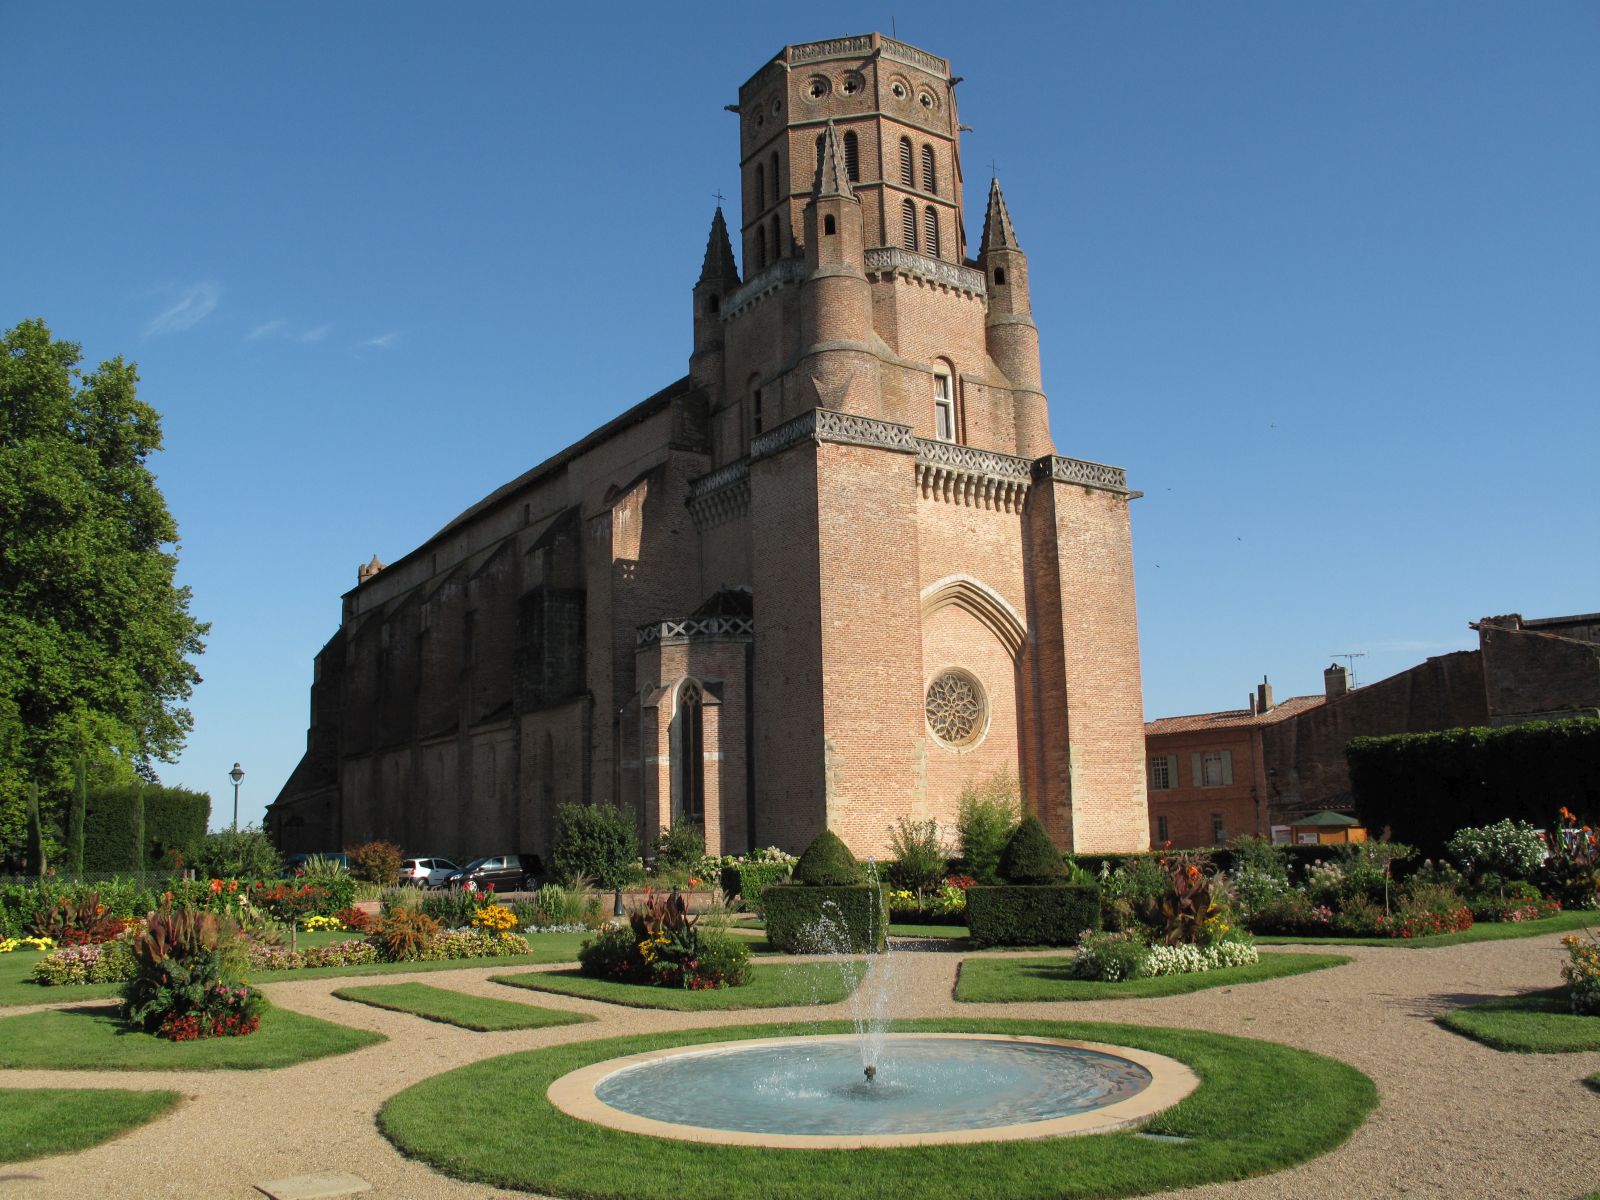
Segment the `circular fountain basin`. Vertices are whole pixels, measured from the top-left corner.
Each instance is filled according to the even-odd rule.
[[[1030,1139],[1103,1132],[1135,1124],[1176,1103],[1198,1085],[1198,1077],[1176,1060],[1134,1049],[1084,1042],[1002,1035],[890,1034],[877,1041],[876,1077],[866,1078],[860,1040],[855,1035],[749,1040],[694,1045],[599,1062],[559,1078],[547,1089],[550,1102],[573,1117],[631,1132],[700,1142],[813,1149],[874,1147]]]

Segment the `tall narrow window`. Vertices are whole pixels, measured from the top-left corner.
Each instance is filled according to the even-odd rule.
[[[859,152],[857,135],[853,132],[846,132],[843,139],[847,178],[852,182],[858,182],[860,177],[859,166]]]
[[[831,236],[836,234],[836,221],[833,215],[829,214],[824,216],[824,235]]]
[[[1157,820],[1158,829],[1157,832],[1157,837],[1160,842],[1164,843],[1170,841],[1168,819],[1167,815],[1158,815]]]
[[[679,752],[680,813],[685,819],[698,822],[704,820],[704,797],[705,791],[704,768],[703,697],[699,686],[691,682],[685,684],[680,693],[679,706],[680,739]]]
[[[916,251],[918,247],[918,235],[916,207],[912,201],[908,199],[903,202],[903,243],[906,250]]]
[[[814,178],[820,178],[825,152],[825,148],[826,134],[819,134],[816,139],[816,168],[814,174]]]
[[[937,373],[934,377],[935,425],[935,438],[952,443],[955,439],[955,425],[954,402],[951,377],[947,374]]]
[[[755,212],[761,211],[765,206],[765,176],[764,167],[758,162],[755,167],[754,181],[755,185],[755,203],[754,208]]]
[[[758,225],[754,229],[755,234],[757,269],[761,270],[765,269],[768,263],[768,255],[764,226]]]
[[[932,205],[925,207],[924,218],[924,250],[929,256],[937,257],[939,253],[939,229],[936,209]]]
[[[921,149],[922,184],[924,191],[933,194],[937,194],[937,186],[934,154],[931,145],[925,143]]]
[[[908,188],[915,188],[915,182],[913,168],[913,146],[909,138],[902,137],[900,141],[900,155],[901,183]]]
[[[777,203],[781,197],[779,159],[777,154],[773,153],[770,158],[770,170],[772,198],[773,203]]]
[[[771,224],[772,257],[774,262],[783,257],[779,217],[775,214],[772,219]]]
[[[760,388],[755,388],[752,393],[751,410],[751,437],[759,436],[763,431],[762,392]]]

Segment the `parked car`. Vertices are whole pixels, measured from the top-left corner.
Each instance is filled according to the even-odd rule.
[[[450,877],[463,869],[458,864],[446,858],[436,856],[432,857],[409,858],[402,861],[398,882],[403,886],[416,886],[428,888],[438,888],[446,886]]]
[[[542,872],[542,864],[537,855],[507,854],[496,856],[474,858],[463,868],[448,876],[445,887],[464,887],[470,890],[492,886],[496,892],[527,891]]]

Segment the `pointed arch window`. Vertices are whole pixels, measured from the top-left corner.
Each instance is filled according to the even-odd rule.
[[[915,204],[911,199],[905,199],[902,206],[902,225],[903,245],[905,249],[912,251],[918,250],[918,218]]]
[[[928,205],[924,211],[924,252],[931,257],[937,257],[939,253],[939,228],[937,211],[934,206]]]
[[[814,179],[820,179],[825,153],[826,134],[819,134],[816,139],[816,167],[814,173]]]
[[[922,184],[924,191],[933,194],[937,194],[937,184],[934,154],[931,144],[924,144],[921,149]]]
[[[762,164],[758,163],[755,166],[754,179],[755,201],[754,209],[758,212],[765,207],[765,172]]]
[[[684,684],[679,695],[678,798],[679,815],[697,823],[704,820],[705,779],[704,767],[703,695],[698,684],[691,681]]]
[[[913,147],[910,138],[902,137],[899,144],[901,183],[908,188],[915,188]]]
[[[777,203],[781,197],[781,193],[779,159],[777,153],[773,153],[770,158],[770,170],[772,197],[772,202]]]
[[[772,257],[775,262],[783,257],[779,217],[775,214],[772,219],[771,224]]]
[[[858,182],[860,177],[859,166],[859,145],[856,133],[852,132],[845,132],[843,140],[847,178],[852,182]]]
[[[756,247],[757,270],[764,270],[768,264],[768,254],[764,227],[757,225],[754,230]]]

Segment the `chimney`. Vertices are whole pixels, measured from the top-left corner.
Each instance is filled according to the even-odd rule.
[[[1255,709],[1258,713],[1263,714],[1271,710],[1273,706],[1272,688],[1266,676],[1263,676],[1263,680],[1256,690],[1256,698]]]
[[[1326,700],[1330,701],[1348,693],[1350,689],[1349,681],[1350,677],[1348,667],[1337,664],[1333,664],[1324,671],[1325,689]]]
[[[1247,704],[1248,710],[1252,716],[1257,715],[1257,699],[1256,694],[1252,693],[1247,696]]]

